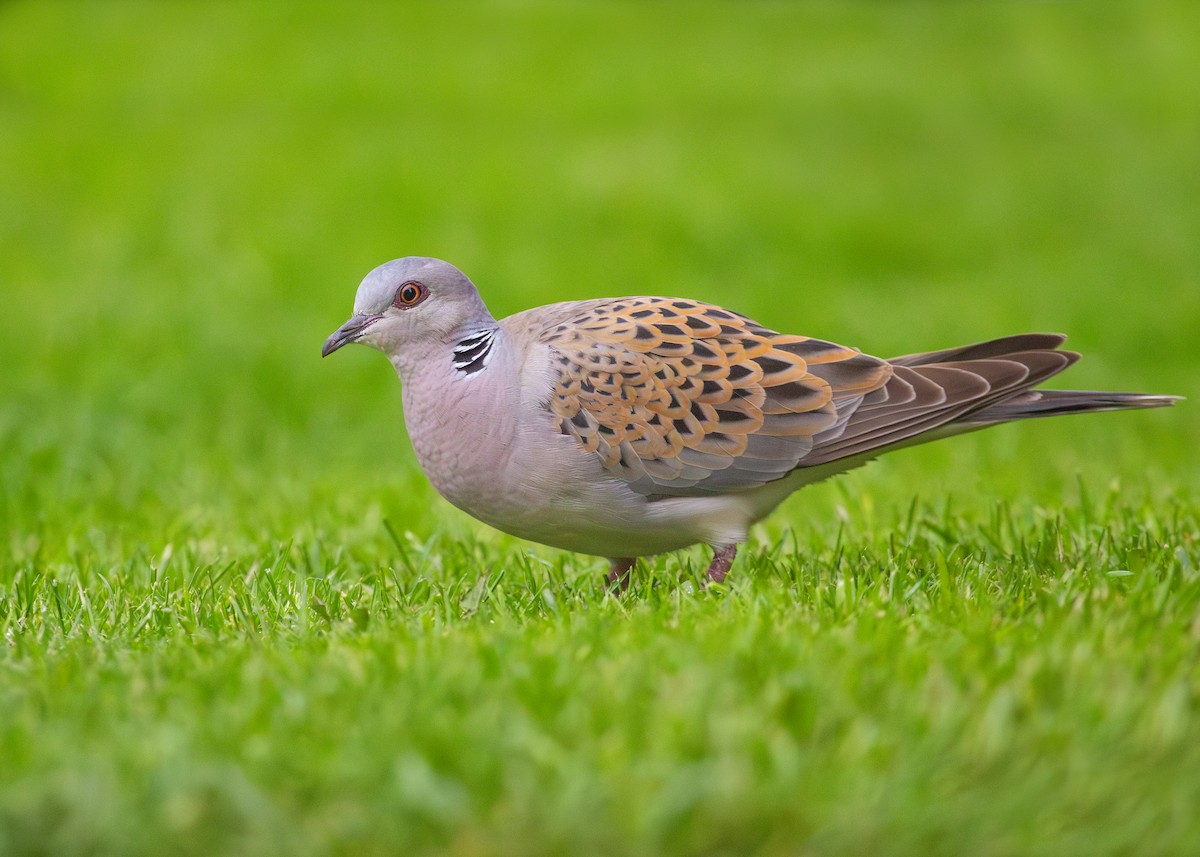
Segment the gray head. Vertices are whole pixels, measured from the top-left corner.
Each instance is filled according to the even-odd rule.
[[[444,261],[423,257],[406,257],[385,263],[371,271],[362,281],[357,292],[352,317],[327,339],[322,349],[322,356],[326,356],[346,344],[358,342],[374,347],[390,355],[411,344],[446,344],[456,340],[458,334],[491,323],[492,318],[473,284],[461,271]]]

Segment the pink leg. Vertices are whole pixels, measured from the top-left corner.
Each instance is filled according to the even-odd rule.
[[[607,578],[609,590],[616,594],[620,594],[627,589],[630,578],[630,572],[636,562],[636,558],[618,558],[610,560],[610,568]]]
[[[722,584],[732,565],[737,552],[737,544],[714,548],[714,556],[707,572],[707,578],[714,583]]]

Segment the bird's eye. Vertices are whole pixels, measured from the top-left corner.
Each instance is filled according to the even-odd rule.
[[[413,306],[422,301],[427,296],[427,290],[422,284],[410,282],[404,284],[397,290],[395,298],[392,305],[399,308],[408,308]]]

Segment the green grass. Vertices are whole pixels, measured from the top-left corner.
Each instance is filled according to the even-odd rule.
[[[0,17],[0,854],[1193,855],[1200,846],[1200,410],[1200,173],[1197,168],[1200,7],[1184,3],[486,5],[5,3]],[[1010,426],[902,453],[796,496],[756,532],[723,590],[700,591],[701,549],[643,563],[627,599],[603,594],[603,562],[525,544],[479,526],[435,497],[407,448],[394,373],[366,348],[319,360],[321,340],[348,315],[358,278],[377,263],[409,252],[443,256],[472,274],[497,314],[559,299],[626,293],[681,294],[729,304],[768,324],[892,355],[1030,329],[1064,330],[1085,356],[1063,385],[1189,395],[1179,408]]]

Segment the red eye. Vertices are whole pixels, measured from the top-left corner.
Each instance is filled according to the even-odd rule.
[[[421,302],[426,296],[428,292],[426,288],[419,283],[411,282],[402,285],[397,291],[392,305],[398,308],[409,308]]]

